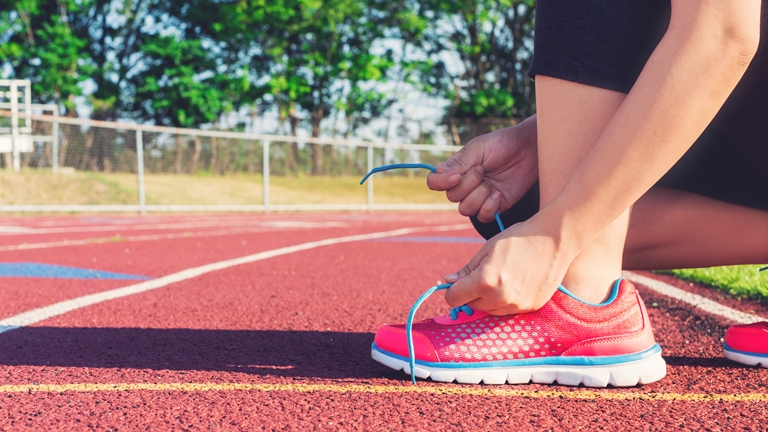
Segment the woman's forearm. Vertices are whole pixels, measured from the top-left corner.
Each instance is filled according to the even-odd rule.
[[[539,217],[552,227],[564,246],[575,251],[585,247],[661,178],[688,149],[709,124],[743,75],[756,49],[759,38],[760,0],[741,0],[737,2],[721,2],[717,0],[673,1],[672,16],[669,29],[650,58],[634,86],[589,154],[579,166],[562,191],[540,212]]]

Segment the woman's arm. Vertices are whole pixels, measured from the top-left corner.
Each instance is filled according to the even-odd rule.
[[[585,247],[604,229],[636,201],[661,178],[688,149],[709,124],[743,75],[756,51],[760,34],[760,0],[723,1],[719,0],[673,0],[669,29],[651,56],[634,86],[591,151],[562,190],[538,215],[541,222],[551,227],[563,248],[578,251]]]
[[[575,142],[590,149],[585,157],[575,153],[579,160],[568,172],[572,174],[552,184],[542,177],[542,190],[548,189],[541,211],[526,222],[515,225],[486,243],[459,273],[446,276],[446,282],[456,282],[446,292],[446,300],[452,306],[464,304],[495,314],[516,313],[541,307],[570,270],[575,258],[586,252],[608,259],[595,251],[617,247],[612,240],[616,233],[607,231],[687,150],[711,121],[740,79],[756,51],[759,38],[760,0],[723,1],[719,0],[673,0],[670,25],[627,97],[598,97],[584,101],[585,109],[602,99],[613,106],[596,108],[599,128],[588,133],[590,143],[585,143],[583,134],[572,137]],[[551,135],[550,130],[542,130],[543,123],[538,121],[539,137]],[[615,262],[606,263],[605,273],[613,269]],[[580,285],[589,284],[589,274],[582,278]],[[556,139],[566,141],[571,138],[561,133]],[[546,123],[548,128],[559,127],[557,123]],[[590,248],[599,237],[604,242]]]

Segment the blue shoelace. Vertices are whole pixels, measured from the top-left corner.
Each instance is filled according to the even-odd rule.
[[[416,386],[415,365],[415,356],[413,344],[412,331],[413,320],[416,312],[424,301],[435,292],[448,289],[452,284],[447,283],[434,286],[425,292],[413,305],[409,313],[406,325],[406,334],[408,346],[410,371],[412,383]],[[431,165],[420,163],[414,164],[395,164],[387,165],[375,168],[364,177],[360,183],[361,185],[372,175],[376,173],[396,169],[416,169],[421,168],[436,172],[436,168]],[[461,311],[470,316],[474,315],[474,310],[467,305],[452,308],[449,313],[451,320],[457,320]],[[504,231],[504,226],[498,212],[494,212],[494,217],[501,231]],[[759,269],[759,272],[768,271],[768,266]]]
[[[449,283],[433,286],[417,299],[410,310],[406,324],[406,334],[408,346],[410,374],[413,385],[416,385],[415,364],[415,356],[412,332],[413,320],[417,310],[425,300],[435,292],[448,289],[453,285]],[[436,172],[436,168],[431,165],[420,163],[414,164],[394,164],[378,167],[371,170],[360,182],[361,185],[373,174],[380,172],[397,169],[417,169],[421,168]],[[474,310],[466,304],[458,307],[451,308],[449,315],[452,320],[457,320],[461,311],[470,317],[474,314]],[[501,231],[504,231],[504,226],[498,212],[494,212],[494,217]]]
[[[376,173],[397,169],[425,169],[429,170],[434,173],[437,171],[435,167],[428,164],[420,163],[415,163],[411,164],[392,164],[374,168],[368,173],[362,179],[359,184],[363,185],[368,178],[372,175]],[[494,212],[494,217],[500,229],[500,231],[504,231],[504,226],[498,212]]]

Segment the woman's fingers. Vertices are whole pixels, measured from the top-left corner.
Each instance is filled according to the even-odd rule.
[[[501,293],[496,286],[490,283],[483,269],[487,261],[482,261],[479,266],[471,269],[472,263],[468,264],[459,274],[460,276],[446,292],[445,295],[446,302],[452,307],[457,307],[466,304],[476,310],[480,310],[485,311],[492,315],[501,315],[520,312],[516,304],[507,304],[500,295]]]
[[[481,166],[475,166],[474,168],[469,170],[461,176],[460,182],[455,186],[446,192],[446,196],[450,202],[462,202],[466,197],[483,183],[484,172]]]
[[[498,287],[491,286],[483,276],[482,270],[476,270],[467,276],[459,280],[450,287],[445,293],[445,299],[449,306],[456,307],[466,304],[476,310],[481,310],[493,315],[503,315],[521,312],[517,304],[507,304],[500,295]]]
[[[494,221],[495,217],[495,212],[500,211],[501,199],[501,194],[498,190],[494,190],[485,200],[482,204],[479,210],[476,212],[477,218],[480,222],[488,223]]]
[[[487,254],[485,245],[458,273],[445,276],[446,282],[454,284],[446,291],[445,297],[448,304],[453,307],[461,306],[481,297],[481,292],[487,284],[483,282],[482,272],[476,270],[483,265]]]
[[[461,215],[469,217],[478,214],[484,204],[494,192],[493,188],[487,182],[482,182],[474,189],[467,194],[461,201],[458,207],[458,210]]]
[[[469,306],[478,310],[483,310],[490,315],[499,316],[517,314],[525,311],[521,309],[514,305],[510,305],[506,306],[496,309],[489,307],[483,309],[480,304],[476,304],[472,303],[474,304],[469,304]]]
[[[437,191],[447,191],[457,186],[465,173],[473,168],[473,167],[482,163],[482,154],[477,154],[478,152],[467,146],[460,150],[450,158],[444,162],[437,165],[435,173],[430,173],[427,177],[427,185],[429,189]]]
[[[436,191],[447,191],[457,186],[461,180],[461,174],[457,172],[447,171],[442,172],[438,171],[437,173],[430,173],[427,177],[427,185],[429,189]]]
[[[477,291],[478,284],[476,279],[478,279],[477,273],[470,273],[469,275],[457,280],[449,289],[445,291],[445,299],[448,305],[452,307],[458,307],[472,302],[480,298],[480,295]]]
[[[447,283],[455,283],[461,279],[468,276],[480,265],[487,255],[488,246],[491,242],[486,242],[477,254],[473,256],[471,260],[462,269],[455,273],[444,276]]]

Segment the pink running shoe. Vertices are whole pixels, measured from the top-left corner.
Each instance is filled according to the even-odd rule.
[[[646,309],[633,284],[624,278],[615,283],[610,299],[601,304],[591,304],[580,300],[561,286],[545,306],[534,312],[502,316],[492,316],[465,306],[452,310],[451,314],[413,323],[414,376],[444,382],[499,384],[552,383],[575,386],[582,384],[589,387],[632,386],[654,382],[666,376],[666,368],[659,345],[655,342]],[[391,368],[411,373],[406,327],[402,325],[384,325],[377,332],[372,348],[372,358]]]
[[[725,357],[736,362],[753,366],[758,365],[768,368],[768,322],[759,322],[757,323],[731,326],[726,332],[723,347]]]

